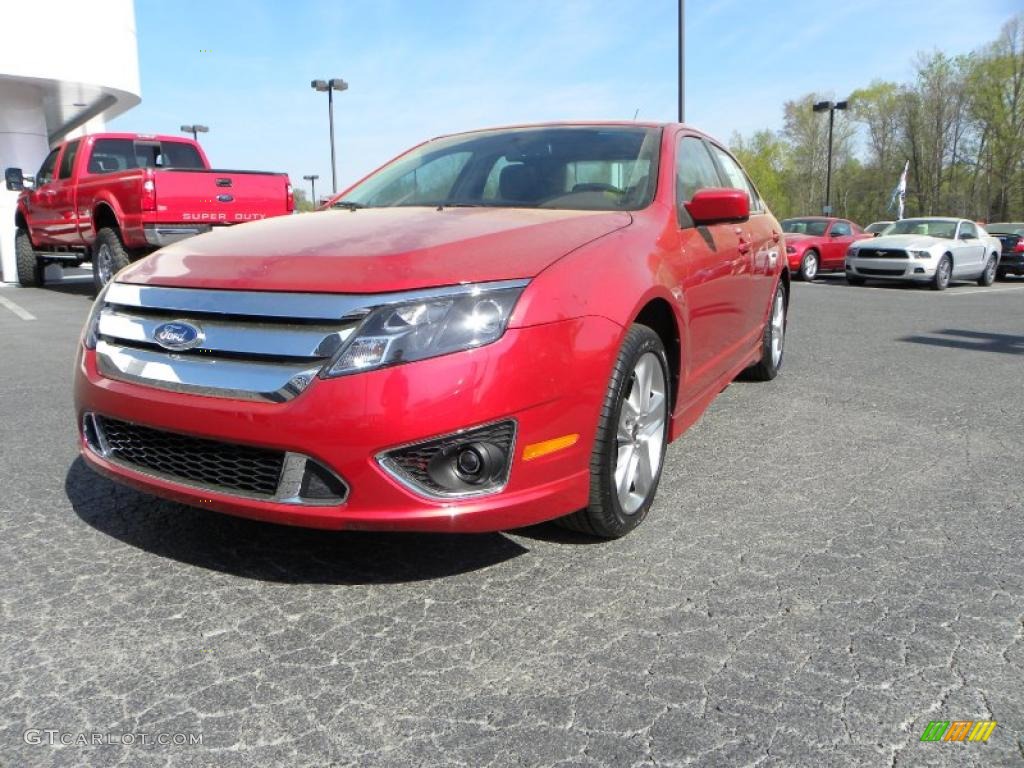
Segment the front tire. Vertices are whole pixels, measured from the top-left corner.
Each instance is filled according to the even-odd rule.
[[[108,283],[112,280],[114,275],[131,262],[131,257],[129,252],[125,247],[118,232],[112,228],[106,227],[99,230],[96,242],[93,248],[92,258],[94,287],[97,294]]]
[[[22,287],[36,287],[44,284],[44,273],[45,269],[43,264],[36,254],[28,232],[24,227],[17,227],[15,237],[15,256],[18,281]]]
[[[619,538],[636,528],[645,518],[653,501],[660,478],[667,446],[671,395],[669,370],[664,347],[658,335],[649,327],[635,324],[630,327],[615,364],[602,410],[590,464],[590,497],[588,507],[558,520],[565,527],[602,538]]]
[[[800,278],[806,282],[813,282],[818,274],[820,266],[820,259],[818,253],[813,249],[806,252],[801,262],[800,269]]]
[[[995,282],[998,268],[998,262],[999,258],[996,254],[992,254],[989,259],[984,270],[978,280],[978,284],[983,287],[989,287]]]
[[[950,282],[952,271],[952,258],[947,254],[942,256],[938,265],[937,265],[935,274],[932,281],[932,288],[938,291],[942,291],[946,289]]]
[[[777,288],[772,301],[771,312],[762,335],[762,356],[759,362],[745,371],[746,378],[756,381],[769,381],[775,378],[781,369],[784,358],[784,346],[786,330],[786,316],[787,312],[786,293],[784,286],[780,283]]]

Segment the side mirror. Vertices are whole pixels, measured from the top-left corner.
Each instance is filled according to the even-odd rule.
[[[8,191],[22,191],[25,187],[25,180],[21,168],[11,167],[7,167],[4,174],[6,187]]]
[[[830,231],[830,237],[837,237],[846,236],[841,233],[834,231]]]
[[[972,235],[970,233],[966,232],[961,232],[959,235],[959,239],[962,240],[968,240],[973,239]]]
[[[748,220],[750,213],[750,202],[747,193],[741,190],[729,188],[707,188],[697,191],[691,200],[683,205],[696,225],[707,225],[728,222],[738,222]]]

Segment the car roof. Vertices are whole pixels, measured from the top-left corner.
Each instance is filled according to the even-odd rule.
[[[619,120],[581,120],[579,121],[557,121],[519,124],[500,125],[457,132],[435,136],[432,140],[472,134],[496,131],[546,128],[613,127],[666,128],[684,128],[694,133],[717,142],[718,140],[694,127],[683,123]]]
[[[965,221],[965,219],[955,217],[933,216],[922,216],[918,217],[910,217],[899,220],[902,221],[934,221],[957,222]]]

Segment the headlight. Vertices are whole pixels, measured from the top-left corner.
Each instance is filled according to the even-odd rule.
[[[105,303],[105,296],[112,282],[110,282],[100,291],[95,300],[83,328],[81,340],[83,345],[88,349],[94,349],[98,340],[98,329],[101,311]]]
[[[324,373],[328,378],[428,358],[477,347],[494,342],[502,336],[515,305],[525,286],[520,285],[491,288],[467,285],[464,292],[427,297],[411,302],[382,306],[370,312]]]
[[[919,259],[926,259],[931,258],[931,252],[924,250],[910,250],[908,252],[912,258]]]

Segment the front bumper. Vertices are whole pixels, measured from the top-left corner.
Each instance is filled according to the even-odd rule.
[[[925,282],[931,281],[934,277],[937,266],[937,259],[861,258],[847,256],[845,264],[846,274],[873,280],[891,280]]]
[[[115,480],[179,502],[259,520],[318,528],[482,532],[519,527],[567,514],[586,506],[589,490],[589,459],[605,389],[623,329],[607,319],[590,317],[508,331],[498,342],[475,350],[335,379],[317,379],[300,396],[279,404],[172,392],[103,377],[97,370],[95,352],[86,351],[78,357],[75,392],[79,425],[87,412],[164,431],[308,456],[337,474],[350,490],[344,503],[326,506],[262,500],[196,487],[108,461],[81,439],[81,453],[91,466]],[[507,484],[499,493],[460,500],[438,500],[419,495],[383,471],[376,458],[384,450],[510,417],[517,423],[516,447]],[[570,434],[580,435],[574,446],[530,461],[522,460],[524,446]]]

